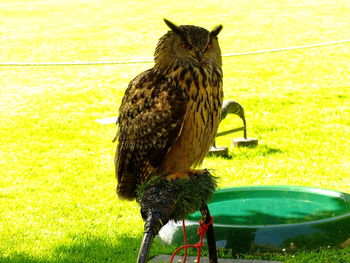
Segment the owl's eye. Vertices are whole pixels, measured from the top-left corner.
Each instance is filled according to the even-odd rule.
[[[184,49],[189,50],[193,49],[192,48],[192,46],[185,42],[181,42],[180,46]]]
[[[206,51],[208,51],[212,49],[212,44],[209,43],[206,48]]]

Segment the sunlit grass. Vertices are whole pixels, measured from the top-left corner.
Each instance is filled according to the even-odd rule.
[[[116,181],[114,177],[113,156],[116,145],[111,143],[116,129],[113,125],[100,125],[94,120],[116,115],[124,90],[132,77],[150,67],[152,64],[58,67],[0,67],[1,122],[0,137],[0,262],[134,262],[141,239],[143,226],[137,204],[118,201],[115,194]],[[0,62],[56,62],[129,60],[152,57],[156,41],[167,29],[161,20],[166,17],[180,24],[196,24],[209,28],[219,23],[225,25],[220,37],[223,54],[292,46],[350,38],[348,18],[350,3],[345,1],[303,1],[296,3],[285,1],[222,1],[178,1],[171,3],[164,1],[33,1],[29,2],[4,0],[0,3],[2,22],[0,33]],[[350,93],[350,44],[343,44],[320,48],[223,59],[225,99],[235,99],[245,107],[249,137],[259,138],[259,147],[251,149],[236,149],[231,146],[232,139],[243,135],[237,134],[218,138],[217,145],[230,146],[230,159],[207,158],[202,166],[216,170],[222,188],[228,186],[279,184],[321,187],[350,193],[350,141]],[[320,252],[265,256],[274,259],[297,262],[345,262],[349,249],[339,251],[332,248]],[[220,131],[242,125],[238,117],[231,116],[220,125]],[[150,254],[171,253],[174,249],[156,242]]]

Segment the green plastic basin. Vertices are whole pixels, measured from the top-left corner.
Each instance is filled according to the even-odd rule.
[[[283,249],[289,250],[304,249],[315,249],[320,247],[337,246],[347,246],[350,239],[350,195],[335,191],[316,188],[289,186],[250,186],[248,187],[222,188],[216,191],[212,200],[208,205],[211,213],[214,218],[214,229],[218,248],[226,248],[235,251],[277,251]],[[169,222],[159,233],[160,238],[167,243],[174,245],[181,245],[183,241],[181,223]],[[199,240],[196,233],[201,214],[197,212],[186,217],[186,221],[189,243],[195,243]]]

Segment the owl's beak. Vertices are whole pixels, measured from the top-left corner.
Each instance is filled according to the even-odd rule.
[[[200,62],[202,60],[203,52],[199,50],[197,51],[196,52],[196,56]]]

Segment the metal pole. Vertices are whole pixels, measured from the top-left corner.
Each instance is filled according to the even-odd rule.
[[[216,243],[214,231],[213,224],[210,224],[208,227],[206,234],[207,238],[208,247],[209,255],[209,263],[218,263],[216,247]],[[209,209],[207,205],[208,204],[204,204],[200,210],[202,217],[203,222],[207,224],[211,221],[211,217]]]
[[[144,235],[139,252],[137,263],[146,263],[148,262],[148,258],[154,236],[152,232],[145,232]]]

